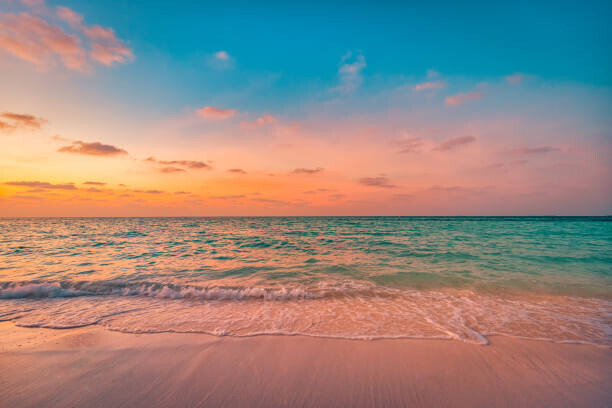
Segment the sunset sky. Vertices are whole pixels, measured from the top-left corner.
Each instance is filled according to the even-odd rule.
[[[612,8],[609,2],[461,2],[426,5],[421,2],[366,2],[348,3],[248,2],[74,1],[0,0],[0,216],[363,215],[606,215],[612,213]]]

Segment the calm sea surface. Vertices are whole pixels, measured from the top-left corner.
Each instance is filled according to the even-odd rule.
[[[612,218],[488,218],[336,217],[302,218],[272,218],[56,218],[0,219],[0,320],[11,320],[20,326],[63,328],[97,324],[112,330],[131,332],[198,332],[222,335],[296,334],[363,339],[386,338],[442,338],[485,344],[491,334],[612,346]]]

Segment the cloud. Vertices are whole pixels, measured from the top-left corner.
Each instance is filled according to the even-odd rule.
[[[229,200],[239,199],[246,198],[246,196],[244,195],[223,195],[221,196],[213,196],[209,197],[210,199]]]
[[[230,56],[227,52],[227,51],[222,50],[215,53],[214,56],[216,59],[224,61],[230,60]]]
[[[186,170],[182,168],[169,166],[168,167],[164,167],[159,169],[162,173],[165,173],[169,174],[170,173],[185,172]]]
[[[249,122],[245,121],[241,122],[241,128],[245,130],[250,130],[255,129],[261,126],[273,124],[277,123],[277,119],[274,117],[268,114],[258,118],[254,121],[253,122]]]
[[[397,147],[401,150],[397,151],[400,153],[415,153],[419,152],[421,147],[423,146],[423,142],[421,138],[415,137],[413,138],[403,139],[392,141],[391,140],[390,144]]]
[[[103,186],[107,184],[108,183],[103,182],[91,181],[87,181],[82,184],[87,185]]]
[[[16,57],[34,64],[40,68],[45,68],[55,65],[58,59],[66,68],[83,71],[87,69],[86,51],[82,46],[82,40],[76,35],[66,33],[63,29],[56,25],[47,22],[36,16],[24,12],[18,14],[0,13],[0,48]]]
[[[436,89],[441,89],[445,87],[447,84],[443,81],[435,81],[431,82],[426,82],[419,84],[417,84],[414,88],[415,91],[429,90]]]
[[[291,171],[292,174],[316,174],[322,172],[324,169],[320,167],[316,168],[311,168],[313,169],[305,168],[297,168]]]
[[[185,167],[191,169],[205,169],[209,170],[213,168],[207,163],[201,161],[183,160],[158,160],[153,157],[149,157],[143,161],[150,162],[160,164],[166,166],[178,166]],[[168,170],[164,172],[173,172],[180,171],[183,169],[175,170],[168,169]]]
[[[387,188],[394,188],[398,186],[391,184],[389,179],[385,175],[381,175],[376,177],[364,177],[359,179],[357,183],[368,186]]]
[[[4,184],[13,186],[33,188],[43,189],[47,190],[48,189],[71,190],[76,190],[75,184],[71,183],[57,184],[53,184],[48,182],[32,181],[13,181],[9,182],[5,182]]]
[[[208,65],[216,69],[221,70],[234,69],[234,59],[226,50],[221,50],[214,53],[208,57],[207,61]]]
[[[450,139],[442,143],[438,146],[432,150],[439,151],[445,151],[452,150],[460,146],[474,142],[476,139],[472,136],[462,136]]]
[[[27,10],[19,13],[0,13],[0,50],[36,65],[40,70],[55,66],[59,63],[68,69],[85,72],[91,70],[92,62],[109,66],[115,63],[123,63],[133,60],[132,50],[117,38],[113,30],[97,25],[86,25],[82,16],[74,11],[66,7],[57,7],[54,15],[48,10],[42,1],[21,1]],[[75,32],[69,32],[54,22],[59,21],[67,24]]]
[[[447,97],[445,100],[445,103],[450,106],[458,106],[464,103],[469,101],[481,99],[483,96],[481,92],[473,91],[475,92],[462,93]]]
[[[229,169],[228,172],[236,174],[246,174],[248,173],[244,170],[239,168],[231,168],[233,169]]]
[[[549,146],[542,146],[540,147],[532,147],[534,148],[526,147],[522,147],[510,150],[511,153],[518,154],[543,154],[555,151],[559,151],[561,149]]]
[[[115,156],[127,154],[127,152],[123,149],[110,145],[103,144],[99,142],[93,142],[89,143],[81,141],[74,141],[72,145],[61,147],[58,152],[72,153],[88,155],[101,156]]]
[[[519,84],[525,79],[525,75],[520,73],[514,73],[514,74],[506,76],[505,78],[508,83],[513,84]]]
[[[0,121],[0,131],[9,131],[15,129],[15,126],[10,124],[6,122]]]
[[[341,65],[338,71],[338,74],[340,83],[336,89],[343,92],[351,92],[358,88],[362,84],[363,80],[362,70],[366,67],[366,61],[363,55],[359,53],[358,54],[354,54],[350,51],[341,58]]]
[[[219,108],[210,106],[206,106],[196,111],[197,115],[206,119],[211,120],[224,120],[233,117],[238,112],[234,109],[229,109]]]
[[[109,66],[115,63],[124,63],[133,60],[133,52],[120,40],[116,36],[113,29],[104,27],[97,25],[88,26],[84,24],[84,19],[81,15],[66,7],[59,6],[56,8],[58,17],[69,24],[72,28],[77,30],[83,34],[89,41],[91,48],[89,54],[90,58],[95,61],[104,65]]]
[[[39,128],[48,121],[45,119],[28,114],[21,114],[9,112],[5,112],[0,114],[0,118],[1,117],[8,120],[12,122],[12,124],[7,124],[6,122],[2,122],[11,127],[15,128],[20,126],[34,128]]]

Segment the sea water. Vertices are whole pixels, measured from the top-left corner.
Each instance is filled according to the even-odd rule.
[[[232,336],[275,335],[301,335],[358,339],[399,338],[453,339],[485,345],[492,334],[552,341],[612,345],[612,217],[236,217],[230,218],[50,218],[0,219],[0,319],[27,327],[67,328],[98,324],[110,330],[138,333],[169,332],[193,332]]]

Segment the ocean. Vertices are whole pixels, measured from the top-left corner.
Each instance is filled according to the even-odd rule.
[[[450,339],[486,345],[492,335],[509,336],[557,342],[572,342],[612,346],[612,217],[217,217],[211,218],[0,218],[0,320],[27,327],[67,328],[96,325],[112,330],[135,333],[174,332],[206,333],[221,336],[296,335],[358,339],[405,338]]]

